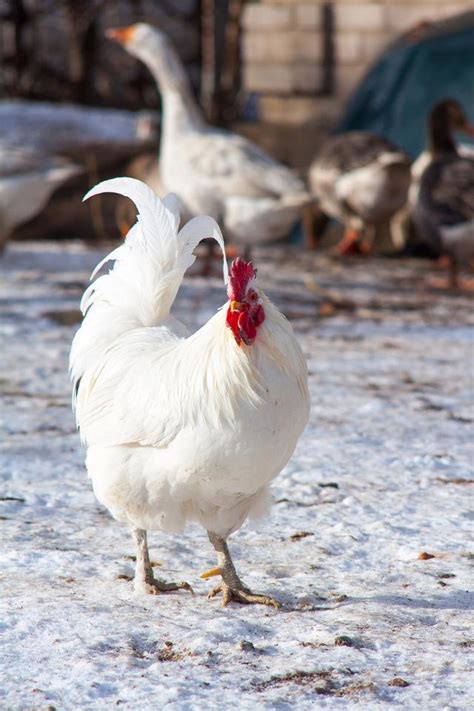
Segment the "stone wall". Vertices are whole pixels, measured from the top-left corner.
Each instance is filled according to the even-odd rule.
[[[317,95],[321,87],[323,53],[322,12],[323,0],[263,0],[246,3],[243,14],[241,43],[243,68],[243,88],[246,94],[256,96],[257,123],[238,127],[284,160],[304,171],[306,167],[329,129],[340,115],[347,100],[368,68],[389,42],[420,23],[440,20],[472,8],[472,0],[376,0],[361,2],[357,0],[334,0],[334,40],[335,60],[333,89],[329,95]]]

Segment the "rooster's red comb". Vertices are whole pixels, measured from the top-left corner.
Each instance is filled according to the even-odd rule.
[[[256,278],[257,271],[249,260],[249,263],[238,256],[232,263],[230,270],[228,286],[228,295],[230,299],[240,301],[245,297],[249,281]]]

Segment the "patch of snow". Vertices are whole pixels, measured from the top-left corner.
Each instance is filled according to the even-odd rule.
[[[421,297],[420,309],[391,307],[398,298],[415,298],[404,282],[411,265],[371,261],[332,268],[322,257],[316,260],[317,277],[362,303],[362,315],[341,310],[328,319],[316,319],[316,306],[301,284],[301,273],[314,274],[313,256],[283,261],[278,250],[261,257],[260,282],[293,319],[308,359],[313,405],[311,421],[290,463],[273,486],[275,501],[270,519],[242,527],[229,541],[239,573],[250,588],[276,596],[283,602],[282,610],[233,605],[225,609],[205,597],[211,583],[199,579],[199,573],[215,563],[205,532],[193,525],[183,536],[154,533],[150,535],[151,552],[165,578],[189,580],[197,595],[181,592],[155,597],[136,597],[126,576],[132,574],[133,545],[129,533],[96,503],[85,473],[82,451],[71,411],[67,361],[80,296],[91,270],[105,252],[75,243],[11,244],[1,265],[2,406],[2,623],[4,671],[0,691],[1,709],[154,709],[329,709],[474,709],[473,654],[472,536],[473,422],[472,325],[468,302],[461,298]],[[226,299],[219,278],[208,280],[188,279],[178,298],[175,313],[196,328]],[[373,306],[373,294],[386,291],[388,300],[381,308]],[[390,295],[390,278],[399,279],[400,291]],[[422,561],[421,552],[435,556]]]

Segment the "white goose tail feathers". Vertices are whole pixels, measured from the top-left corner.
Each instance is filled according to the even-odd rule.
[[[135,203],[138,213],[137,222],[130,230],[123,244],[116,248],[99,263],[92,274],[91,280],[107,262],[113,260],[114,264],[108,273],[95,280],[86,290],[81,301],[81,309],[85,317],[72,345],[70,363],[73,380],[77,384],[86,370],[96,365],[107,348],[124,333],[136,328],[159,325],[167,318],[185,272],[195,261],[193,250],[202,239],[214,238],[222,249],[224,278],[226,284],[228,276],[223,237],[217,224],[211,217],[201,216],[193,218],[178,232],[180,219],[177,196],[169,194],[162,200],[145,184],[138,180],[124,177],[103,181],[87,192],[84,200],[102,193],[112,192],[128,197]]]

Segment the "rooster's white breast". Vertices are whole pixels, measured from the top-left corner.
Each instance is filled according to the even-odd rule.
[[[165,352],[161,360],[148,358],[145,337],[140,347],[142,356],[149,364],[146,380],[140,387],[141,364],[133,352],[125,359],[118,345],[115,349],[116,361],[126,364],[122,371],[110,362],[95,376],[88,407],[98,412],[90,417],[91,427],[87,427],[87,417],[83,416],[85,433],[90,445],[87,463],[97,497],[121,520],[146,529],[182,530],[187,520],[197,520],[207,528],[225,534],[239,527],[246,516],[258,513],[268,498],[267,485],[285,466],[308,419],[309,403],[306,387],[306,365],[288,323],[268,302],[266,325],[254,346],[239,348],[225,325],[225,314],[222,310],[192,337],[176,343],[174,352]],[[273,344],[274,336],[280,337],[280,345],[284,352]],[[154,393],[152,384],[156,380],[160,387]],[[157,368],[160,378],[154,378],[153,367]],[[122,340],[123,347],[127,350],[127,339]],[[104,430],[110,434],[104,441]]]

